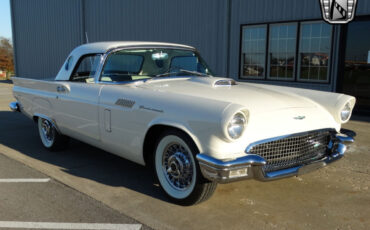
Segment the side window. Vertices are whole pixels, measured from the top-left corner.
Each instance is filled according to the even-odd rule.
[[[92,82],[95,74],[100,62],[101,54],[92,54],[94,55],[89,55],[81,57],[74,70],[70,78],[70,81],[79,82]]]

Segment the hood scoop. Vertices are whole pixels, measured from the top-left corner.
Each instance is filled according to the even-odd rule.
[[[210,86],[214,88],[215,87],[228,87],[232,86],[237,85],[236,81],[232,79],[228,78],[209,77],[192,77],[194,78],[190,78],[189,81],[194,82],[195,82]]]
[[[235,81],[231,79],[220,79],[222,80],[218,80],[214,82],[213,86],[216,87],[230,86],[237,85]]]

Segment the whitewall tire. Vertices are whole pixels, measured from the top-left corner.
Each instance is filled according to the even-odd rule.
[[[44,147],[48,149],[53,151],[55,150],[59,150],[63,149],[67,146],[69,139],[69,138],[59,133],[58,132],[51,121],[48,121],[50,120],[39,117],[38,118],[38,128],[40,139]]]
[[[177,130],[169,130],[162,134],[160,138],[158,139],[154,154],[154,167],[157,178],[162,188],[171,200],[182,205],[192,205],[207,200],[213,193],[218,183],[211,182],[203,178],[200,171],[198,163],[195,156],[198,152],[196,147],[191,138],[182,132]]]

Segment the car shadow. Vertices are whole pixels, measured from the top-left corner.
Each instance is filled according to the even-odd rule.
[[[151,170],[145,167],[129,161],[84,143],[71,139],[68,147],[65,151],[51,152],[45,149],[40,142],[36,125],[29,119],[21,113],[15,113],[8,111],[0,111],[0,144],[18,151],[25,155],[44,162],[58,166],[65,172],[75,176],[84,178],[98,182],[107,185],[117,187],[124,187],[164,201],[169,202],[167,198],[158,185]]]
[[[1,83],[4,84],[12,84],[14,83],[10,80],[5,80],[1,79],[0,81],[0,85]]]

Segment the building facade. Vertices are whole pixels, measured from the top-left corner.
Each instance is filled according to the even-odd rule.
[[[188,44],[197,48],[217,75],[230,77],[240,81],[256,82],[347,93],[356,96],[358,103],[356,109],[362,112],[370,112],[370,0],[358,0],[355,20],[347,25],[330,25],[322,19],[319,0],[147,0],[31,0],[27,1],[12,0],[11,5],[16,71],[17,76],[36,78],[47,78],[55,76],[68,54],[75,47],[86,42],[122,40],[158,41]]]

